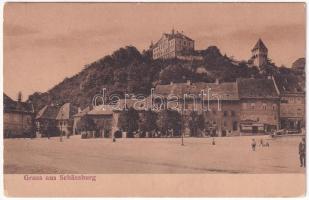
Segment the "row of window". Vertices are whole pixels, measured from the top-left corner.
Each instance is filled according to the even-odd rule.
[[[175,45],[174,40],[173,40],[169,42],[168,41],[166,42],[162,42],[162,43],[158,45],[158,47],[153,50],[155,54],[156,52],[157,54],[157,52],[162,50],[165,49],[172,47],[176,46]],[[184,41],[178,40],[176,40],[176,44],[182,45],[184,46],[193,47],[193,42],[182,40]]]
[[[257,110],[258,108],[255,103],[251,103],[249,106],[247,103],[243,103],[243,108],[246,109]],[[265,110],[266,112],[267,108],[267,104],[263,103],[261,107],[260,108],[261,110]],[[277,106],[275,105],[277,104],[273,104],[271,108],[274,112],[275,111]]]
[[[304,103],[304,98],[296,97],[284,97],[281,99],[281,103]]]

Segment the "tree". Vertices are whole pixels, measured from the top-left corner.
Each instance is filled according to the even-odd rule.
[[[205,121],[204,116],[203,114],[199,114],[195,111],[190,112],[189,121],[190,136],[196,137],[201,135],[199,135],[199,130],[204,130],[205,126]]]
[[[95,123],[93,119],[90,117],[86,115],[84,116],[83,116],[77,124],[77,130],[80,132],[85,131],[85,132],[97,130],[95,129],[97,128]]]
[[[142,132],[144,135],[146,132],[150,132],[153,131],[157,129],[156,122],[157,118],[157,114],[151,110],[149,108],[149,110],[142,112],[139,125],[139,128]]]
[[[189,79],[192,79],[192,72],[189,70],[185,68],[180,64],[171,64],[160,72],[159,77],[161,83],[164,84],[168,84],[171,82],[177,83],[184,82]]]
[[[138,130],[138,123],[139,117],[138,113],[135,109],[131,107],[132,108],[126,109],[125,109],[120,113],[118,121],[118,127],[124,131],[127,132],[127,137],[134,137],[133,131],[134,132]]]
[[[181,125],[182,125],[181,121],[181,117],[180,113],[174,110],[168,109],[164,109],[166,110],[161,110],[158,115],[157,123],[158,129],[162,132],[163,136],[167,136],[170,135],[170,131],[172,131],[172,136],[179,135],[180,135],[181,129]]]

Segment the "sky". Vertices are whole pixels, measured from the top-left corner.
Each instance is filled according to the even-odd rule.
[[[12,98],[16,99],[18,92],[22,92],[24,101],[31,94],[35,92],[46,92],[66,77],[70,77],[82,70],[84,66],[124,46],[133,45],[141,51],[148,48],[151,42],[159,40],[163,32],[170,32],[172,28],[181,32],[195,40],[195,49],[205,49],[209,46],[216,45],[222,53],[233,57],[237,60],[248,60],[251,55],[251,49],[260,37],[268,48],[269,56],[278,66],[284,65],[289,67],[297,59],[305,56],[305,3],[146,3],[6,3],[4,9],[4,92]]]

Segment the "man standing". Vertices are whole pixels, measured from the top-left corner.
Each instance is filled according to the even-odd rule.
[[[300,163],[300,167],[306,167],[306,146],[305,137],[303,137],[301,142],[299,144],[299,153]]]
[[[256,145],[256,143],[255,139],[252,139],[252,143],[251,144],[253,152],[254,150],[255,152]]]

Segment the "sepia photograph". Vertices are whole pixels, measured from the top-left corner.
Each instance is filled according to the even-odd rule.
[[[300,196],[305,195],[306,179],[306,99],[305,95],[306,75],[306,3],[139,3],[28,3],[8,2],[3,5],[3,160],[4,194],[11,197],[40,196],[135,196],[227,196]],[[70,189],[64,191],[56,184],[81,184],[93,189],[93,193]],[[234,182],[245,176],[252,180],[255,190],[246,189],[251,181],[243,182],[243,191],[236,193]],[[174,189],[168,192],[157,185],[163,184],[164,177],[170,181],[180,177],[182,181],[175,182]],[[199,187],[216,187],[216,194],[204,189],[195,192],[190,186],[197,178]],[[56,187],[55,192],[37,189],[29,185]],[[226,180],[227,185],[209,181],[213,176],[217,180]],[[185,187],[183,181],[190,190],[178,193],[177,187]],[[259,184],[275,192],[258,191]],[[145,183],[149,190],[143,190],[143,183],[147,178],[154,181]],[[106,188],[113,186],[113,190],[101,190],[93,184]],[[270,175],[276,178],[261,178]],[[286,175],[293,178],[283,179]]]

